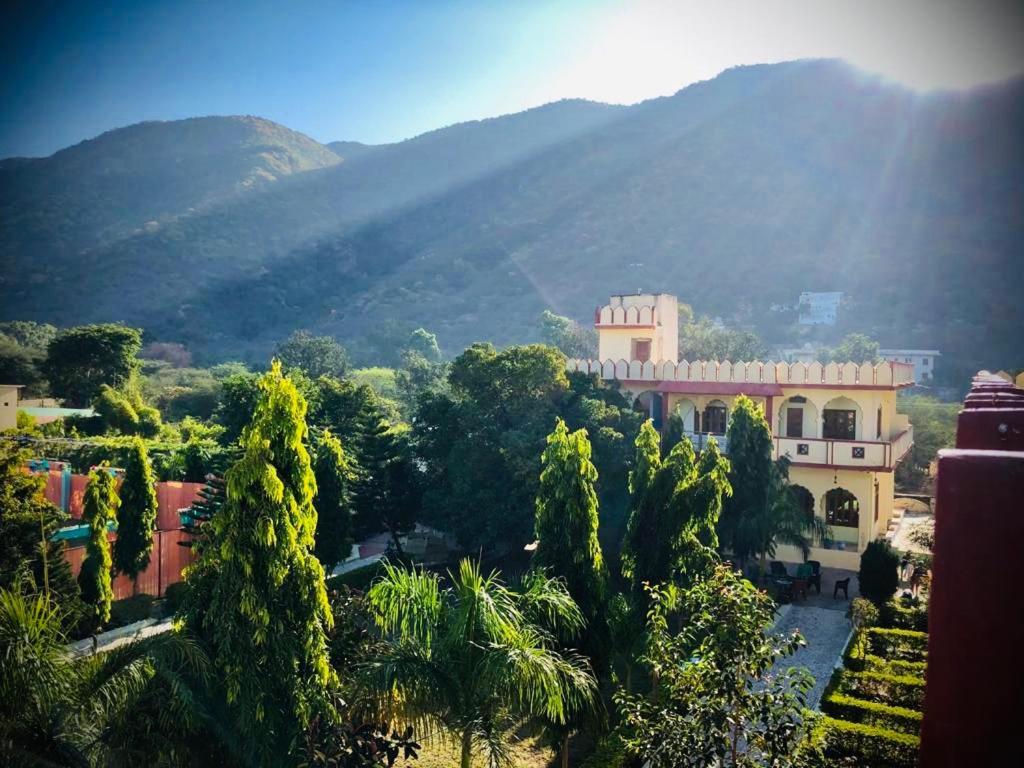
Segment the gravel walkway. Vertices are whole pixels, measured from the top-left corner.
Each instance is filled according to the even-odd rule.
[[[808,695],[807,706],[817,710],[820,699],[836,665],[840,660],[852,627],[844,611],[801,605],[790,605],[788,611],[781,615],[774,629],[775,633],[788,633],[795,629],[799,630],[808,644],[793,655],[780,660],[773,671],[778,671],[791,667],[806,667],[814,677],[816,683]]]

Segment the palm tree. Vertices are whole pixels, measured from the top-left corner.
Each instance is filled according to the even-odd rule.
[[[0,764],[56,766],[87,766],[97,764],[139,764],[139,756],[170,755],[178,748],[174,738],[187,735],[197,724],[198,715],[188,680],[206,682],[207,658],[189,637],[173,632],[118,647],[95,656],[76,659],[68,653],[61,629],[61,610],[44,594],[26,596],[16,591],[0,590]],[[139,723],[143,712],[162,722]]]
[[[364,668],[368,679],[397,715],[439,729],[461,745],[461,767],[469,768],[474,750],[484,753],[492,767],[507,759],[506,731],[521,719],[539,718],[563,724],[575,713],[596,703],[598,686],[586,659],[554,650],[556,633],[576,633],[583,628],[583,617],[561,582],[534,574],[519,591],[505,587],[496,571],[484,577],[478,564],[464,558],[446,588],[437,575],[421,570],[405,570],[386,563],[382,577],[370,589],[366,597],[388,642],[385,650]]]

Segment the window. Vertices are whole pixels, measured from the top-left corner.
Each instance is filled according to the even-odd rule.
[[[877,410],[876,435],[876,439],[881,439],[882,431],[882,409],[880,406]]]
[[[651,348],[651,340],[635,339],[632,342],[632,359],[641,362],[646,362],[650,360]]]
[[[859,527],[859,503],[853,494],[841,488],[836,488],[828,492],[825,497],[825,508],[826,524],[844,527]]]
[[[786,432],[786,436],[792,438],[803,438],[803,409],[799,407],[796,408],[790,407],[787,409]]]
[[[710,404],[705,408],[703,421],[704,423],[704,432],[723,436],[726,432],[727,420],[727,408],[723,405]]]
[[[823,417],[824,426],[823,437],[828,439],[851,440],[855,439],[856,412],[853,410],[825,409]]]

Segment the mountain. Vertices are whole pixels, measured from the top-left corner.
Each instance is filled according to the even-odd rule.
[[[585,321],[607,294],[638,289],[674,292],[697,309],[758,330],[773,339],[787,332],[788,320],[771,311],[772,304],[792,304],[803,290],[842,290],[848,295],[843,329],[871,333],[899,346],[937,346],[949,367],[1007,367],[1024,358],[1021,256],[1024,252],[1024,79],[963,93],[916,93],[858,72],[842,62],[817,60],[737,68],[668,97],[622,108],[569,100],[501,118],[451,126],[410,140],[352,153],[341,164],[298,174],[123,239],[94,247],[61,241],[62,254],[41,282],[17,277],[0,286],[4,316],[71,322],[116,318],[145,326],[161,338],[181,340],[209,357],[263,354],[297,326],[337,335],[357,349],[386,324],[429,327],[451,352],[478,338],[504,343],[536,338],[536,317],[545,306]]]
[[[351,160],[372,152],[380,148],[380,145],[370,145],[355,141],[336,141],[330,142],[326,145],[329,149],[344,160]]]

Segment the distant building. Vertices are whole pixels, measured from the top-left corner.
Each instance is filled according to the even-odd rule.
[[[4,384],[0,384],[0,430],[12,429],[17,426],[17,417],[20,385]]]
[[[791,363],[796,362],[809,363],[814,362],[817,358],[817,348],[809,343],[805,343],[802,347],[781,347],[776,350],[777,359]]]
[[[915,381],[922,384],[931,382],[933,377],[935,358],[940,356],[940,352],[936,350],[910,349],[880,349],[879,353],[882,358],[893,362],[908,363],[914,366],[914,375]]]
[[[804,292],[800,294],[798,306],[799,312],[798,323],[804,325],[835,325],[839,306],[843,296],[843,292]]]
[[[886,534],[893,516],[894,470],[913,445],[913,430],[906,415],[897,412],[897,390],[914,385],[911,365],[904,363],[867,363],[680,361],[677,356],[676,298],[665,294],[614,296],[596,312],[595,323],[599,337],[599,360],[567,360],[567,368],[615,380],[636,409],[650,416],[656,428],[663,429],[672,415],[680,417],[684,431],[699,451],[712,437],[728,455],[727,424],[736,398],[744,393],[762,408],[772,429],[774,458],[788,456],[793,492],[806,514],[821,518],[831,530],[831,541],[814,543],[809,556],[827,566],[857,570],[860,554],[869,542]],[[776,557],[789,562],[803,562],[803,553],[793,546],[778,544]]]

